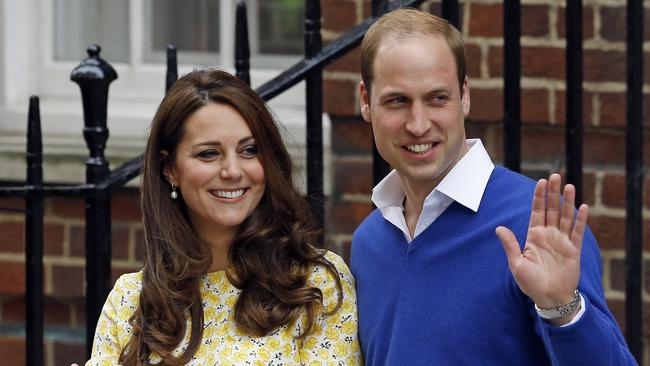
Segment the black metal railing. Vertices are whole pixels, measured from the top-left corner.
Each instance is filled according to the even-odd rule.
[[[86,183],[75,185],[43,185],[42,150],[38,97],[31,97],[28,117],[27,180],[23,186],[0,187],[0,197],[23,197],[26,203],[26,315],[27,365],[43,365],[43,199],[55,196],[83,197],[86,202],[86,328],[87,352],[89,356],[97,319],[110,288],[111,243],[110,200],[111,189],[122,186],[139,174],[142,157],[137,157],[110,171],[103,152],[108,135],[106,112],[109,85],[118,75],[100,56],[100,47],[92,45],[88,50],[88,57],[72,72],[71,79],[80,85],[84,110],[84,136],[90,152],[86,165]],[[424,0],[372,1],[372,16],[323,47],[320,32],[320,0],[306,0],[305,23],[305,57],[256,90],[266,102],[301,81],[306,80],[307,155],[307,195],[317,218],[323,225],[323,140],[322,135],[323,89],[323,68],[359,44],[367,29],[379,15],[399,6],[419,6]],[[642,323],[641,220],[643,171],[642,159],[643,5],[641,0],[628,0],[627,65],[627,173],[626,196],[627,207],[626,234],[626,339],[637,361],[643,359]],[[566,149],[567,181],[576,185],[578,193],[582,190],[582,2],[578,0],[567,1],[566,21],[567,37]],[[519,172],[521,161],[521,66],[520,57],[521,13],[519,1],[504,0],[504,151],[504,165]],[[250,84],[250,57],[245,3],[240,0],[237,5],[236,20],[236,76]],[[167,48],[166,91],[178,77],[175,45]],[[442,0],[442,15],[457,27],[461,19],[458,0]],[[373,179],[376,184],[388,171],[388,165],[379,157],[373,145]]]

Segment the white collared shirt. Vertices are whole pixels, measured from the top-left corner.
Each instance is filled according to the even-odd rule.
[[[426,198],[412,238],[405,220],[403,203],[405,195],[396,170],[391,171],[383,180],[374,187],[371,199],[381,212],[383,217],[402,231],[408,243],[420,234],[440,216],[449,206],[453,200],[477,213],[479,206],[490,176],[495,167],[480,139],[466,139],[468,151],[447,174]],[[581,318],[585,310],[585,300],[581,293],[581,308],[572,321],[562,326],[565,327],[573,324]]]
[[[384,218],[401,230],[409,243],[422,232],[441,215],[450,204],[455,201],[476,212],[479,206],[488,181],[494,166],[480,139],[467,139],[468,151],[455,165],[426,198],[412,238],[405,221],[403,204],[405,195],[396,170],[391,171],[373,190],[372,201],[380,210]]]

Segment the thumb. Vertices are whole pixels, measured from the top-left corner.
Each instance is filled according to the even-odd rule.
[[[509,265],[511,269],[515,267],[518,262],[522,260],[522,253],[518,242],[513,232],[509,229],[503,226],[498,226],[495,231],[501,242],[507,257]]]

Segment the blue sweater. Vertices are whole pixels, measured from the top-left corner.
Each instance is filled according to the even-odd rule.
[[[520,291],[509,270],[505,253],[495,231],[496,226],[505,225],[514,232],[523,247],[525,240],[535,182],[498,166],[492,173],[477,213],[453,201],[443,214],[409,244],[400,230],[383,218],[379,210],[373,211],[356,230],[353,237],[351,267],[357,283],[360,340],[367,365],[605,365],[636,364],[628,350],[616,321],[607,308],[601,284],[601,259],[595,238],[588,228],[583,243],[579,288],[586,302],[585,314],[575,323],[566,327],[554,327],[537,316],[532,301]]]

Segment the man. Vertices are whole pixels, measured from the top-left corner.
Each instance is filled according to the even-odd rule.
[[[536,182],[499,166],[495,168],[480,140],[465,140],[464,119],[470,111],[470,92],[465,70],[463,39],[458,31],[441,18],[413,9],[401,9],[383,16],[368,30],[361,47],[362,78],[360,96],[362,117],[371,124],[379,153],[395,169],[373,189],[372,201],[378,208],[365,219],[353,236],[351,267],[357,282],[360,338],[367,365],[535,365],[539,364],[588,365],[636,364],[605,302],[601,281],[600,256],[595,238],[586,227],[587,207],[582,204],[574,218],[575,188],[567,184],[561,204],[559,174]]]

